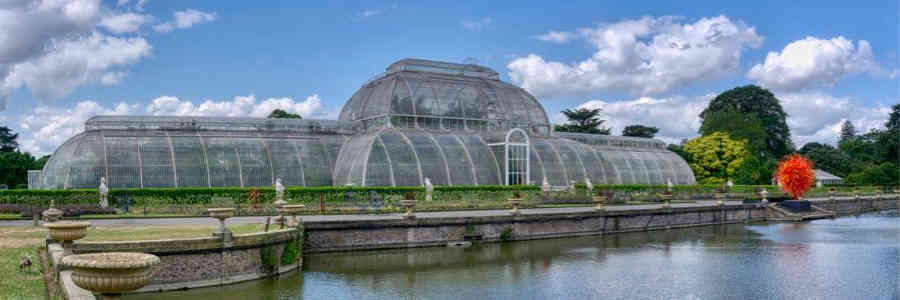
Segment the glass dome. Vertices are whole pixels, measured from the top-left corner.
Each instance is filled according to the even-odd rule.
[[[548,118],[541,104],[531,95],[519,87],[500,81],[495,71],[481,66],[447,63],[413,59],[404,59],[389,66],[386,72],[365,84],[356,92],[344,106],[340,114],[340,120],[349,121],[374,120],[391,116],[395,127],[459,129],[479,125],[485,121],[510,122],[532,125],[542,125],[549,124]],[[410,126],[397,125],[405,119],[396,117],[418,118],[419,126],[412,122]]]

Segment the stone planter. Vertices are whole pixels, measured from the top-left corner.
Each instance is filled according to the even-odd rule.
[[[87,235],[87,229],[92,223],[86,222],[57,221],[59,222],[45,223],[44,225],[49,231],[49,236],[54,239],[61,242],[64,250],[64,254],[70,254],[71,245],[74,241],[82,238]]]
[[[512,206],[512,210],[510,212],[511,215],[517,215],[520,213],[519,208],[520,205],[522,200],[521,198],[512,198],[507,200],[508,203]]]
[[[606,209],[604,205],[608,197],[604,196],[593,196],[592,199],[595,204],[596,204],[594,208],[595,211],[606,211]]]
[[[726,194],[721,192],[717,192],[714,195],[715,200],[716,198],[716,205],[718,206],[722,206],[724,205],[724,201],[726,197]]]
[[[305,205],[283,205],[278,208],[279,213],[285,216],[292,216],[291,220],[294,224],[286,224],[289,226],[295,227],[300,223],[295,216],[305,210]],[[285,219],[284,222],[288,222]]]
[[[62,217],[64,213],[60,210],[52,206],[51,207],[41,213],[43,217],[44,222],[50,223],[59,221]]]
[[[674,196],[675,195],[670,194],[666,194],[664,193],[662,194],[658,194],[659,199],[663,202],[662,208],[671,208],[671,201]]]
[[[67,256],[62,259],[62,265],[73,270],[72,279],[77,286],[92,292],[102,294],[105,299],[115,299],[120,294],[138,289],[150,283],[153,276],[152,267],[159,264],[160,260],[157,256],[143,253],[107,252],[103,253],[80,254]]]
[[[209,216],[217,219],[220,221],[220,225],[218,229],[214,234],[222,235],[226,235],[230,234],[230,230],[225,227],[225,220],[235,215],[235,208],[208,208],[207,211]]]
[[[416,200],[400,200],[400,205],[404,207],[405,211],[403,217],[407,219],[414,219],[415,217],[416,216],[412,214],[413,208],[416,204]]]

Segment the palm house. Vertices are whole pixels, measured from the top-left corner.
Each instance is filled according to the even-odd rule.
[[[690,167],[676,154],[666,150],[664,142],[653,139],[555,132],[541,104],[525,90],[500,80],[497,72],[488,67],[404,58],[388,66],[386,72],[365,83],[343,106],[338,120],[143,116],[96,116],[85,122],[85,131],[71,138],[58,148],[41,172],[31,172],[30,182],[47,189],[96,188],[104,176],[110,188],[179,187],[233,187],[272,186],[278,177],[285,186],[422,186],[427,178],[435,185],[498,185],[541,184],[545,177],[551,185],[560,186],[589,179],[593,184],[664,184],[669,180],[676,184],[696,184]]]

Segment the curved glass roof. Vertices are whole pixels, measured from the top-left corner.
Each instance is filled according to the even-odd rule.
[[[434,185],[492,185],[501,184],[505,166],[502,152],[498,152],[482,135],[474,134],[391,129],[352,137],[342,151],[335,169],[335,185],[396,186],[422,186],[425,178],[429,178]],[[564,138],[530,137],[529,181],[538,185],[546,175],[551,185],[565,185],[571,181],[582,183],[586,177],[596,184],[665,184],[668,178],[675,184],[695,184],[695,179],[688,165],[675,153],[659,148],[638,146],[628,147],[591,145]]]
[[[344,106],[340,114],[340,120],[348,121],[363,120],[390,115],[444,117],[449,118],[491,120],[509,120],[521,123],[538,124],[548,124],[549,120],[543,108],[535,98],[519,87],[500,81],[495,71],[482,66],[446,63],[413,59],[404,59],[393,64],[387,68],[387,72],[365,84],[356,92]]]

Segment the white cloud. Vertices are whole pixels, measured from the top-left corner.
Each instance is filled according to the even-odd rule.
[[[67,139],[84,130],[84,122],[89,118],[96,115],[121,115],[132,114],[137,111],[137,106],[124,103],[120,103],[108,108],[95,101],[89,100],[77,103],[74,107],[66,108],[43,106],[38,106],[21,118],[20,125],[23,131],[20,137],[20,146],[23,150],[38,155],[50,154]]]
[[[763,64],[755,64],[747,74],[748,78],[758,81],[761,85],[772,89],[784,91],[796,90],[813,87],[831,86],[845,77],[867,72],[876,75],[883,75],[887,74],[874,59],[870,44],[864,40],[859,40],[856,45],[850,40],[840,36],[829,40],[810,37],[789,43],[781,52],[769,52]]]
[[[369,10],[364,10],[358,13],[357,16],[365,18],[366,17],[370,17],[378,15],[382,13],[382,11],[377,9],[367,9]]]
[[[159,32],[169,32],[175,29],[184,29],[189,28],[195,25],[211,22],[217,19],[217,15],[214,13],[208,13],[193,9],[189,9],[182,11],[177,11],[173,13],[173,20],[154,26],[154,29]]]
[[[715,95],[707,95],[699,97],[676,97],[664,98],[642,97],[633,100],[615,101],[609,101],[595,100],[586,102],[578,106],[578,108],[602,108],[601,119],[608,120],[604,123],[604,127],[612,127],[612,134],[619,135],[626,126],[638,124],[660,128],[657,138],[669,143],[679,143],[684,138],[692,138],[696,136],[701,123],[700,114],[707,106],[709,102]],[[562,114],[558,114],[554,120],[558,123],[566,122],[566,118]]]
[[[135,10],[140,11],[147,0],[134,1],[122,0],[115,2],[115,7],[107,7],[99,0],[11,1],[0,1],[0,112],[6,109],[9,96],[13,90],[27,86],[35,97],[45,99],[61,98],[84,84],[99,84],[108,85],[120,83],[128,73],[127,67],[151,55],[152,47],[140,32],[156,19],[150,15],[120,11],[119,7],[133,3]],[[215,19],[215,15],[190,9],[174,13],[174,20],[169,23],[172,28],[186,28],[199,23],[208,22]]]
[[[780,93],[776,95],[784,109],[789,115],[787,122],[791,130],[793,143],[799,148],[809,142],[815,142],[835,144],[842,124],[844,120],[851,120],[860,132],[867,132],[874,128],[881,128],[886,121],[891,110],[886,104],[872,107],[860,105],[860,100],[844,97],[837,97],[821,92],[806,92],[802,93]],[[661,130],[656,137],[669,143],[678,143],[683,139],[696,137],[702,121],[699,116],[715,95],[711,94],[699,97],[674,97],[664,98],[642,97],[632,100],[610,101],[594,100],[583,103],[577,108],[602,108],[601,119],[607,120],[603,126],[613,127],[613,133],[619,135],[625,126],[637,124],[656,127]],[[562,114],[557,114],[554,119],[557,124],[567,121]]]
[[[815,142],[835,144],[839,135],[840,127],[844,120],[849,120],[854,123],[859,133],[864,133],[875,128],[882,128],[890,113],[890,107],[882,105],[872,107],[862,105],[860,100],[847,97],[838,97],[819,91],[813,92],[781,93],[776,94],[784,109],[789,115],[787,122],[791,130],[793,141],[798,148],[809,142]]]
[[[118,68],[132,64],[149,55],[152,48],[148,42],[142,37],[121,38],[94,32],[84,38],[60,40],[48,45],[49,51],[43,56],[32,59],[14,66],[11,73],[6,79],[6,89],[11,90],[26,84],[35,96],[46,99],[53,99],[61,97],[71,92],[79,86],[89,83],[116,84],[127,74]]]
[[[578,38],[578,34],[570,32],[560,31],[551,31],[544,34],[534,36],[538,39],[542,41],[555,43],[562,44],[572,40]]]
[[[184,100],[171,96],[162,96],[151,100],[149,104],[132,104],[121,102],[109,107],[92,100],[80,101],[73,107],[38,106],[20,117],[19,123],[21,130],[20,144],[23,150],[40,155],[51,153],[66,140],[83,131],[85,121],[94,115],[156,115],[193,116],[223,116],[238,117],[242,116],[265,117],[276,108],[301,115],[305,118],[326,118],[335,116],[334,112],[325,110],[318,95],[314,94],[301,101],[286,97],[278,98],[271,98],[258,102],[254,95],[234,97],[230,100],[205,100],[196,104],[189,100]]]
[[[710,18],[703,18],[691,23],[678,23],[681,19],[676,17],[644,18],[601,25],[595,28],[584,28],[571,32],[554,31],[536,37],[542,40],[559,43],[575,38],[584,39],[597,49],[591,56],[579,62],[569,63],[547,60],[534,53],[508,62],[511,80],[539,97],[554,97],[566,95],[577,95],[600,91],[626,91],[640,95],[651,95],[661,93],[689,83],[720,78],[738,71],[742,54],[748,48],[758,47],[764,39],[756,33],[754,28],[741,22],[733,22],[724,15]]]
[[[152,16],[128,12],[129,13],[115,14],[103,17],[100,22],[100,25],[112,32],[117,34],[133,32],[140,30],[141,26],[153,20]]]
[[[486,17],[479,20],[464,20],[460,22],[461,26],[462,26],[466,29],[471,30],[480,30],[485,28],[490,25],[493,21],[491,17]]]

